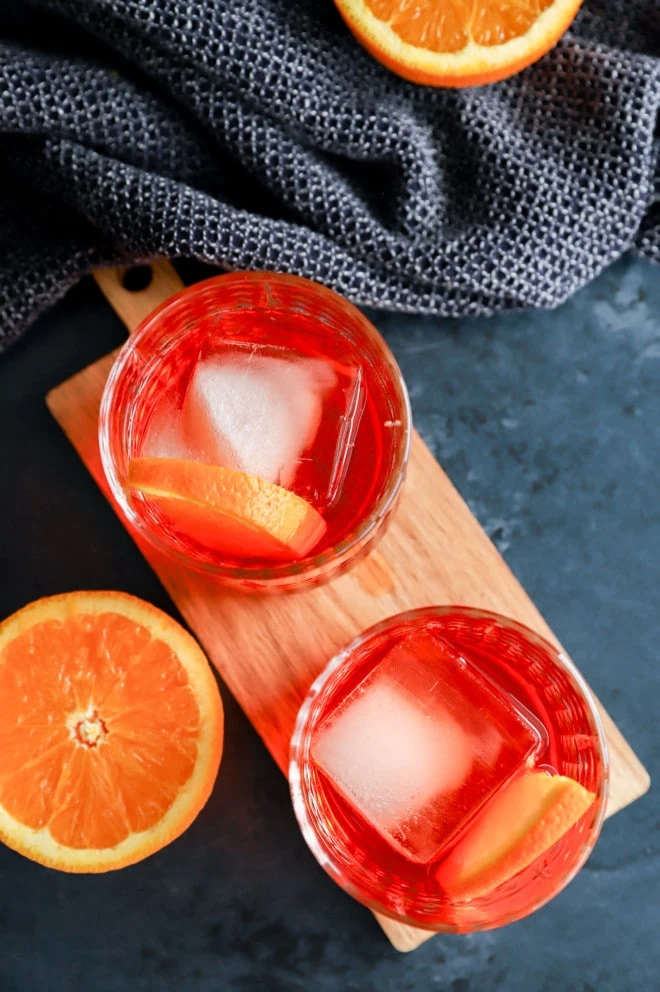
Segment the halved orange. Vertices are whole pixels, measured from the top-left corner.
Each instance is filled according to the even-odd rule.
[[[40,599],[0,623],[0,841],[41,864],[69,872],[103,872],[138,862],[175,839],[189,826],[209,798],[218,770],[223,748],[223,710],[218,688],[206,658],[192,637],[173,619],[147,603],[120,592],[76,592]]]
[[[573,779],[559,775],[551,776],[542,771],[526,771],[510,782],[488,804],[440,867],[437,878],[444,889],[455,898],[472,899],[487,894],[525,868],[552,847],[592,806],[596,797]]]
[[[347,24],[358,40],[376,59],[401,76],[414,82],[436,86],[460,87],[485,84],[510,76],[536,61],[555,45],[571,24],[583,0],[493,0],[477,3],[472,0],[334,0]]]
[[[145,457],[130,460],[128,476],[129,486],[153,499],[178,530],[187,536],[212,549],[240,558],[261,558],[269,560],[288,560],[302,558],[318,543],[327,528],[323,517],[306,500],[282,487],[241,471],[182,459]]]

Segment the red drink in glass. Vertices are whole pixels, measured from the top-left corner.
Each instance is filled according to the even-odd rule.
[[[540,637],[518,624],[494,614],[458,607],[420,609],[392,618],[360,636],[325,668],[301,709],[292,742],[290,780],[295,811],[308,844],[321,864],[342,887],[369,907],[401,921],[432,930],[464,932],[501,926],[533,911],[561,890],[584,863],[598,835],[606,801],[608,768],[603,732],[593,699],[573,665]],[[553,837],[537,824],[526,804],[540,786],[544,797],[567,782],[582,804],[568,827]],[[535,832],[536,855],[521,855]]]
[[[386,524],[403,481],[410,444],[410,411],[406,389],[394,358],[376,330],[358,310],[336,293],[302,278],[268,273],[238,273],[209,279],[176,295],[151,314],[122,349],[106,387],[101,411],[100,444],[104,468],[113,496],[129,522],[156,547],[182,562],[232,584],[255,589],[286,589],[325,580],[347,567],[370,548]],[[146,465],[153,470],[153,459],[184,461],[220,468],[263,483],[269,495],[283,489],[294,495],[296,508],[309,509],[315,523],[307,546],[272,557],[260,546],[256,553],[248,539],[227,544],[195,517],[177,512],[177,505],[132,484],[131,465]]]

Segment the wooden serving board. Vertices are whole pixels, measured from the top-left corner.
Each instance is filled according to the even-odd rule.
[[[138,541],[140,548],[282,770],[286,774],[290,738],[298,709],[311,683],[330,658],[356,634],[387,616],[419,606],[435,604],[462,604],[494,610],[526,624],[554,642],[556,638],[419,436],[414,434],[407,484],[394,520],[375,552],[351,571],[330,584],[304,592],[281,595],[236,593],[171,563]],[[47,404],[107,497],[97,443],[97,423],[101,392],[114,356],[108,355],[49,393]],[[183,286],[175,270],[167,261],[153,264],[153,280],[145,291],[134,293],[123,288],[121,270],[106,269],[95,274],[98,285],[130,331],[160,302]],[[642,795],[649,787],[649,776],[606,712],[601,708],[612,760],[608,816]],[[377,918],[394,946],[403,951],[414,949],[432,935],[381,917]]]

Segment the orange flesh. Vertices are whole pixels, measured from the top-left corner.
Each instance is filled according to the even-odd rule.
[[[161,819],[192,772],[196,760],[199,710],[183,666],[165,642],[153,639],[148,630],[125,617],[109,613],[89,617],[84,614],[40,623],[19,635],[3,649],[0,667],[0,803],[19,822],[36,830],[46,827],[57,842],[72,848],[111,848],[132,833],[147,830]]]
[[[304,557],[319,541],[325,532],[326,524],[319,512],[303,499],[287,489],[240,471],[181,459],[144,457],[133,459],[129,466],[129,485],[155,501],[163,513],[182,534],[214,550],[240,558],[261,558],[269,560],[290,560]]]
[[[378,19],[388,23],[392,31],[405,42],[427,50],[442,53],[456,52],[466,47],[470,40],[484,47],[499,45],[526,34],[542,12],[552,5],[553,0],[500,0],[488,3],[483,0],[442,0],[364,0],[365,4]]]
[[[513,780],[491,800],[440,866],[438,880],[444,889],[455,898],[472,899],[487,894],[526,868],[551,848],[594,804],[596,796],[568,777],[558,775],[550,776],[542,771],[534,770],[525,772]]]
[[[434,0],[335,0],[335,4],[356,38],[377,60],[402,77],[416,83],[435,86],[462,87],[488,84],[511,76],[538,60],[555,45],[570,26],[583,0]]]

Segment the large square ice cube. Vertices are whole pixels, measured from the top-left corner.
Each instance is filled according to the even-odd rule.
[[[540,746],[541,734],[527,714],[437,635],[425,631],[409,635],[393,648],[320,727],[312,747],[312,759],[376,830],[410,859],[422,863],[432,861],[491,794],[509,780]]]
[[[336,489],[340,482],[335,477],[345,470],[346,459],[350,456],[350,437],[346,436],[349,417],[348,431],[357,424],[355,391],[360,389],[360,378],[356,370],[337,366],[325,359],[295,356],[282,348],[270,346],[242,346],[200,361],[194,372],[184,401],[182,417],[183,438],[196,459],[242,471],[289,488],[293,487],[301,460],[308,449],[327,448],[328,465],[323,469],[327,479],[321,489]],[[322,492],[314,503],[328,505],[327,493]]]

